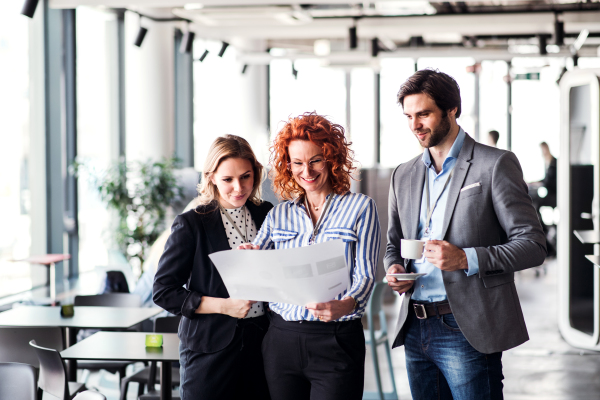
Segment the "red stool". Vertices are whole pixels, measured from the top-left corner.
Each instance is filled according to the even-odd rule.
[[[56,298],[55,268],[55,264],[71,258],[71,254],[47,254],[45,255],[31,256],[27,258],[18,260],[9,260],[15,262],[27,262],[29,263],[43,265],[49,268],[50,296],[52,303],[54,303]]]

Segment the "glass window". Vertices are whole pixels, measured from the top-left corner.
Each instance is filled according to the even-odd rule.
[[[27,258],[30,254],[31,242],[31,230],[30,211],[31,203],[28,174],[30,141],[29,130],[29,18],[20,15],[22,2],[0,2],[0,130],[2,137],[2,146],[0,146],[0,228],[0,297],[30,289],[32,285],[29,263],[11,263],[6,260]]]
[[[466,68],[475,64],[475,60],[469,57],[454,58],[420,58],[418,61],[418,69],[430,68],[437,69],[449,75],[454,78],[459,86],[460,90],[462,104],[461,107],[461,116],[457,119],[457,123],[472,137],[474,137],[475,119],[474,111],[475,99],[475,78],[473,73],[468,73]]]
[[[271,107],[271,134],[273,138],[288,119],[304,113],[314,111],[321,115],[327,116],[332,122],[346,127],[346,87],[344,70],[323,67],[320,60],[314,59],[302,59],[295,62],[293,66],[298,72],[296,79],[292,73],[292,61],[288,60],[276,60],[271,62],[270,71],[271,80],[270,85]]]
[[[114,155],[111,151],[113,128],[110,124],[113,120],[111,106],[111,87],[115,87],[111,80],[111,63],[115,63],[115,57],[111,47],[117,40],[111,41],[116,23],[114,14],[87,7],[78,7],[76,16],[77,20],[77,119],[78,137],[77,144],[78,160],[82,161],[92,170],[100,171],[109,167]],[[89,176],[85,172],[78,181],[79,271],[84,272],[92,270],[97,266],[108,265],[108,250],[111,246],[110,216]]]
[[[370,68],[354,68],[351,73],[351,82],[350,91],[351,97],[350,114],[350,139],[352,142],[352,148],[355,153],[355,158],[358,162],[359,168],[371,168],[375,166],[375,118],[374,95],[375,78],[374,71]]]
[[[413,158],[422,152],[421,147],[409,128],[407,119],[403,114],[403,109],[397,102],[397,94],[402,83],[414,73],[414,60],[403,58],[391,58],[381,60],[380,100],[381,104],[381,166],[387,168],[394,168],[400,164]]]
[[[488,144],[488,132],[492,130],[498,131],[499,137],[497,147],[503,149],[507,149],[507,104],[508,86],[505,78],[508,73],[508,67],[506,61],[485,61],[481,62],[480,85],[480,142],[484,144]]]
[[[540,72],[540,80],[514,80],[512,84],[512,150],[518,158],[523,170],[525,181],[529,182],[543,179],[545,174],[545,165],[539,145],[542,141],[547,142],[551,152],[555,157],[559,157],[560,108],[560,91],[556,81],[563,67],[563,61],[555,58],[514,58],[512,64],[512,73],[524,74],[528,72]]]
[[[195,61],[200,58],[206,49],[210,52],[203,62],[194,62],[194,129],[195,165],[196,170],[202,170],[208,149],[216,137],[231,134],[243,137],[250,143],[260,162],[265,163],[268,159],[268,136],[266,118],[267,108],[266,92],[266,70],[265,66],[249,65],[242,74],[244,67],[238,60],[238,51],[232,44],[228,47],[222,57],[217,57],[223,42],[207,40],[196,40],[194,44]]]

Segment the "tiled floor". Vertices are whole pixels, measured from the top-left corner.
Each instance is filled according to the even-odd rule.
[[[517,286],[530,336],[530,340],[517,348],[505,352],[503,358],[505,381],[505,400],[600,400],[600,353],[578,350],[566,344],[559,334],[557,323],[557,286],[556,261],[551,261],[546,264],[547,273],[536,276],[535,270],[521,271],[516,278]],[[404,361],[403,347],[392,351],[392,356],[396,386],[401,400],[411,399]],[[119,393],[116,376],[104,372],[91,374],[87,385],[97,388],[106,395],[109,400],[117,400]],[[376,387],[370,349],[367,349],[365,391],[374,391]],[[380,346],[379,354],[384,390],[389,391],[392,386],[386,362],[384,349]],[[392,331],[398,304],[392,303],[385,306],[391,331]],[[137,385],[132,383],[128,400],[136,399]]]
[[[506,400],[600,400],[600,353],[579,350],[570,346],[562,339],[558,330],[557,317],[557,261],[548,261],[546,265],[546,274],[539,268],[540,275],[536,276],[536,270],[526,270],[517,274],[516,283],[530,337],[529,341],[518,347],[505,352],[503,357],[504,387],[504,396]],[[404,363],[404,350],[400,348],[392,351],[395,379],[400,399],[405,400],[411,399]],[[368,355],[366,369],[366,390],[375,390],[375,382],[371,359]],[[390,390],[389,372],[384,363],[380,362],[384,378],[384,390]],[[393,324],[397,305],[393,304],[386,308],[390,323]],[[383,348],[379,352],[380,359],[384,360]]]

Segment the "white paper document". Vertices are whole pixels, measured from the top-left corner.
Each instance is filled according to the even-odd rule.
[[[232,250],[217,252],[209,255],[220,274],[231,297],[239,299],[285,303],[303,306],[308,303],[329,301],[350,287],[350,273],[345,261],[345,246],[343,240],[334,240],[305,247],[275,250]]]

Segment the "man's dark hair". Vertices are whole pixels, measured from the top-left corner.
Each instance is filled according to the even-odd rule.
[[[405,97],[410,95],[423,93],[431,97],[442,111],[444,115],[450,110],[456,107],[457,111],[455,115],[457,119],[461,114],[461,103],[460,90],[456,81],[450,76],[438,70],[429,69],[425,69],[416,72],[402,84],[398,93],[397,98],[398,103],[403,106],[403,102]]]
[[[499,132],[495,130],[492,130],[488,132],[489,136],[491,136],[495,144],[496,143],[497,145],[499,138]]]

